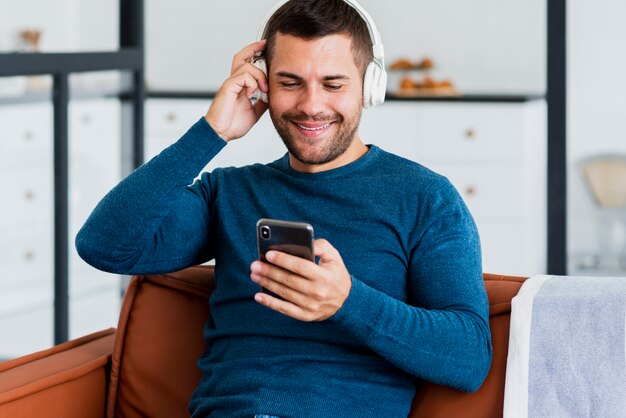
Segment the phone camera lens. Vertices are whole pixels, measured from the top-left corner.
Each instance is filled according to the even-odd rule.
[[[271,234],[270,233],[270,227],[268,226],[262,226],[261,229],[261,237],[266,240],[270,239]]]

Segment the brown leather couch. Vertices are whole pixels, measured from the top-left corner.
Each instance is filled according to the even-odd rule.
[[[137,276],[132,279],[125,296],[117,329],[104,330],[57,346],[50,349],[0,364],[0,418],[40,418],[161,417],[172,418],[188,416],[186,403],[200,378],[195,362],[204,350],[203,327],[208,314],[207,298],[214,287],[212,267],[198,266],[175,273],[155,276]],[[505,369],[508,344],[511,298],[517,294],[524,278],[484,274],[490,305],[490,321],[494,350],[491,370],[483,386],[476,393],[468,394],[430,383],[421,384],[415,397],[410,418],[502,417]]]

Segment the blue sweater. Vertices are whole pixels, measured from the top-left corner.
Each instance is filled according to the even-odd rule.
[[[463,201],[447,179],[418,164],[386,152],[371,144],[365,156],[343,167],[315,174],[296,172],[289,166],[288,155],[270,164],[217,169],[193,182],[197,174],[226,144],[201,117],[181,139],[127,177],[101,200],[75,239],[78,252],[89,264],[106,271],[127,274],[167,272],[215,259],[217,287],[209,300],[211,316],[204,330],[208,349],[198,363],[204,376],[189,405],[194,417],[250,417],[258,413],[290,417],[407,417],[418,380],[423,379],[471,392],[481,385],[490,367],[491,349],[486,292],[482,280],[480,246],[476,227]],[[334,316],[322,322],[307,323],[292,319],[259,305],[252,297],[261,288],[249,279],[250,265],[257,257],[255,224],[260,217],[312,223],[317,238],[325,238],[339,251],[352,278],[352,287],[346,302]]]

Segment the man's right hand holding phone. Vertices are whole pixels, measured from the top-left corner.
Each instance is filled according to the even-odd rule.
[[[261,40],[247,46],[234,56],[232,64],[230,77],[223,83],[216,95],[205,117],[206,120],[220,137],[226,141],[237,139],[245,135],[254,125],[268,108],[268,104],[260,100],[252,103],[250,99],[259,88],[262,92],[268,93],[268,83],[266,75],[259,69],[253,65],[252,61],[256,55],[265,49],[265,40]]]
[[[352,279],[338,251],[327,241],[323,239],[317,239],[314,243],[314,254],[320,259],[318,264],[308,260],[278,251],[269,251],[266,255],[268,262],[254,261],[251,266],[251,279],[256,283],[269,290],[283,299],[277,298],[262,292],[255,294],[255,300],[262,305],[297,320],[309,322],[325,320],[334,315],[343,305],[349,294],[352,287]]]

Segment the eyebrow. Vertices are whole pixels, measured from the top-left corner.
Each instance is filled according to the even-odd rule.
[[[289,78],[300,81],[303,81],[302,77],[292,73],[284,71],[276,72],[276,76]],[[346,75],[338,74],[334,74],[336,75],[328,75],[321,78],[325,81],[342,80],[349,80],[350,78]]]

